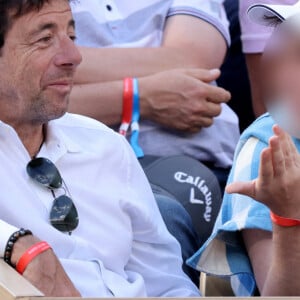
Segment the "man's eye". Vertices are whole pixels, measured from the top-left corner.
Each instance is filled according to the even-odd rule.
[[[74,35],[69,35],[69,37],[74,43],[76,39],[76,36]]]
[[[46,36],[41,38],[37,41],[40,42],[45,43],[49,42],[52,38],[51,36]]]

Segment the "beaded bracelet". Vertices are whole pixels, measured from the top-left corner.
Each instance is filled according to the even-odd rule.
[[[14,245],[17,241],[20,238],[27,235],[32,235],[32,233],[30,230],[26,230],[23,228],[21,228],[21,229],[13,233],[8,240],[8,241],[5,248],[4,257],[4,261],[8,264],[15,268],[15,265],[12,264],[11,261],[12,252]]]

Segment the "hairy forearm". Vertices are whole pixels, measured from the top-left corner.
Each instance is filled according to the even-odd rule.
[[[210,82],[216,80],[221,73],[216,70],[209,71],[201,69],[176,69],[157,73],[158,74],[138,78],[141,118],[156,122],[165,127],[172,128],[179,130],[195,132],[199,131],[199,127],[209,127],[212,123],[212,119],[221,113],[221,103],[228,101],[230,98],[230,94],[221,88],[210,85]],[[115,125],[120,123],[122,111],[122,106],[123,82],[121,80],[111,82],[84,84],[76,85],[71,94],[71,99],[69,107],[69,111],[75,113],[83,114],[99,120],[109,126]]]
[[[296,227],[285,228],[274,225],[272,245],[272,256],[270,268],[261,294],[265,296],[298,296],[300,293],[300,287],[299,283],[300,279],[300,229],[297,225]]]
[[[56,297],[80,297],[80,294],[68,276],[52,249],[49,249],[39,254],[31,260],[24,271],[23,276],[37,288],[47,296]],[[37,237],[30,235],[19,238],[14,245],[11,260],[12,264],[16,264],[24,253],[27,250],[33,245],[40,241]]]
[[[151,48],[80,48],[83,57],[83,61],[77,72],[71,98],[69,111],[86,115],[99,120],[110,126],[120,123],[122,108],[122,101],[123,77],[139,77],[140,105],[141,117],[157,122],[163,121],[163,126],[180,129],[192,126],[190,121],[185,121],[186,124],[180,124],[170,117],[172,114],[162,116],[161,110],[165,111],[166,105],[173,113],[175,106],[179,107],[193,117],[197,112],[191,112],[185,101],[188,95],[193,94],[188,97],[189,101],[205,102],[206,97],[215,99],[215,96],[204,95],[207,88],[201,84],[202,80],[206,83],[216,80],[217,76],[197,75],[201,70],[194,71],[198,68],[208,69],[217,68],[222,64],[227,47],[223,36],[211,25],[199,19],[187,16],[176,16],[168,19],[161,47]],[[212,116],[216,116],[217,112],[215,107],[207,119],[207,113],[200,112],[200,116],[205,118],[200,120],[197,114],[197,126],[208,126]]]
[[[181,55],[177,49],[157,48],[104,48],[81,48],[80,49],[83,58],[82,62],[77,71],[75,79],[75,83],[81,83],[104,82],[117,80],[121,80],[125,77],[139,77],[169,69],[178,68],[183,66],[192,67],[196,67],[190,59]]]
[[[121,118],[122,109],[122,105],[123,81],[114,81],[112,82],[101,83],[81,84],[75,85],[72,90],[71,95],[69,107],[69,112],[75,113],[79,113],[98,120],[104,123],[109,126],[111,126],[119,123]]]
[[[140,77],[171,69],[182,68],[204,68],[206,69],[219,68],[223,61],[227,48],[225,40],[219,32],[211,25],[204,21],[199,20],[195,23],[196,18],[184,16],[178,16],[168,20],[165,30],[161,47],[149,48],[95,48],[79,47],[83,58],[81,65],[78,68],[74,83],[87,83],[120,80],[126,77]],[[186,29],[192,27],[192,31]],[[186,26],[181,26],[183,22]]]

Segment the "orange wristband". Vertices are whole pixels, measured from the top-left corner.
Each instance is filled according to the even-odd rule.
[[[300,224],[300,220],[287,218],[282,217],[277,215],[272,212],[270,212],[270,216],[273,223],[279,226],[284,227],[288,227],[299,226]]]
[[[21,274],[23,274],[23,273],[30,262],[38,255],[47,250],[51,248],[49,244],[47,242],[43,241],[40,242],[36,244],[35,244],[28,249],[21,257],[18,262],[16,266],[16,270]]]

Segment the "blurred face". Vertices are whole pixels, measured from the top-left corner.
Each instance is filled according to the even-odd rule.
[[[268,98],[276,98],[281,95],[284,96],[288,96],[299,97],[299,107],[300,105],[300,29],[299,32],[299,37],[289,34],[283,36],[283,32],[273,37],[279,40],[275,43],[270,43],[267,48],[263,58],[263,69],[264,77],[265,96]],[[275,49],[268,49],[272,47]]]
[[[48,121],[62,116],[67,110],[70,92],[73,84],[73,79],[76,68],[81,61],[81,57],[73,42],[75,36],[74,29],[74,23],[72,17],[70,8],[67,0],[52,0],[39,11],[33,11],[14,20],[12,26],[6,35],[5,44],[2,50],[0,58],[0,103],[1,107],[0,114],[0,119],[12,125],[17,124],[42,124]]]
[[[268,110],[279,125],[296,137],[300,136],[300,108],[300,29],[299,22],[294,24],[292,20],[288,20],[278,27],[267,46],[264,53],[262,62],[263,82],[263,94]]]

